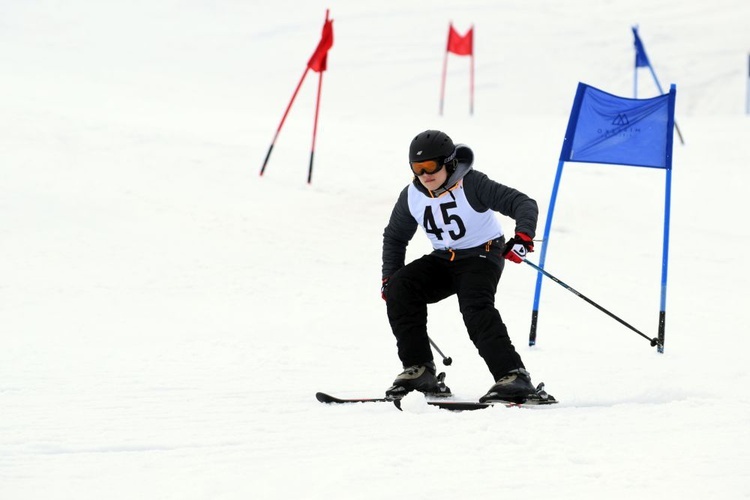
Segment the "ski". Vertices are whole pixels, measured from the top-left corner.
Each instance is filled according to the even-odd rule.
[[[393,399],[381,398],[338,398],[323,392],[316,392],[316,398],[319,402],[324,403],[340,404],[359,403],[372,403],[393,402]]]
[[[543,400],[526,399],[528,400],[515,402],[507,401],[499,401],[482,403],[477,401],[453,401],[455,400],[439,401],[433,400],[427,401],[427,404],[442,409],[459,412],[464,411],[471,411],[489,408],[496,406],[504,406],[508,408],[519,407],[529,407],[556,404],[557,400]],[[401,402],[397,400],[393,402],[397,408],[401,409]]]
[[[427,400],[427,404],[442,409],[459,412],[460,411],[470,411],[488,408],[495,406],[518,407],[525,407],[549,405],[558,403],[558,401],[544,390],[544,384],[540,383],[537,387],[536,392],[533,396],[514,400],[485,402],[473,401],[459,401],[448,399],[433,399]],[[397,399],[381,398],[340,398],[321,392],[316,392],[316,399],[322,403],[341,404],[364,403],[376,403],[391,402],[401,411],[401,401]]]
[[[558,401],[544,390],[544,384],[540,383],[537,387],[534,395],[529,397],[506,400],[482,402],[476,401],[436,400],[427,400],[427,404],[442,409],[453,411],[471,411],[483,409],[495,406],[516,407],[523,407],[538,406],[556,404]],[[394,404],[401,410],[401,401],[394,401]]]
[[[496,403],[482,403],[475,401],[457,401],[453,400],[439,401],[429,400],[426,404],[442,409],[459,412],[464,411],[473,411],[491,407]],[[403,411],[400,400],[392,401],[398,409]]]
[[[545,384],[542,382],[537,385],[534,394],[526,397],[513,398],[508,400],[492,401],[487,403],[493,403],[503,404],[509,407],[520,406],[538,406],[554,404],[558,402],[554,397],[545,391]]]

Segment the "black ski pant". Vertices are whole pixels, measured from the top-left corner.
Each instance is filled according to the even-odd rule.
[[[433,360],[427,332],[427,307],[456,293],[462,316],[470,338],[496,381],[510,371],[524,366],[508,335],[507,329],[494,303],[497,287],[503,268],[504,261],[476,256],[461,258],[453,261],[433,255],[426,255],[402,267],[389,280],[386,295],[388,319],[397,341],[398,355],[404,367],[420,364]]]

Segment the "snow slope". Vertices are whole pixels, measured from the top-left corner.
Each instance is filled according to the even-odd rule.
[[[114,2],[36,0],[0,3],[0,390],[0,499],[264,499],[495,498],[511,494],[531,498],[749,498],[748,328],[742,316],[749,275],[743,252],[750,242],[745,216],[750,119],[744,115],[750,6],[745,0],[687,1],[425,1],[401,2],[174,0]],[[477,169],[538,199],[543,223],[570,106],[579,80],[623,97],[633,95],[632,26],[636,24],[663,86],[677,83],[677,120],[687,144],[675,145],[666,347],[661,356],[644,340],[549,280],[544,283],[537,347],[526,346],[536,273],[527,266],[507,266],[496,301],[535,383],[543,380],[561,403],[555,407],[452,413],[425,406],[419,395],[408,396],[400,413],[390,405],[324,406],[313,398],[318,389],[346,396],[380,395],[401,369],[379,295],[381,234],[399,191],[410,179],[405,157],[410,139],[421,130],[438,127],[474,149]],[[648,169],[573,164],[565,166],[546,269],[648,334],[657,334],[664,172]],[[466,335],[454,298],[430,308],[430,335],[454,361],[446,380],[459,398],[477,398],[493,383]],[[313,184],[306,185],[318,74],[308,74],[261,179],[258,174],[277,125],[320,35],[326,7],[334,20],[335,42],[324,78]],[[476,100],[474,116],[468,116],[468,59],[450,57],[444,117],[437,114],[445,36],[451,19],[460,32],[476,25]],[[650,73],[639,71],[639,97],[656,95]],[[430,251],[425,237],[418,233],[409,248],[409,259]]]

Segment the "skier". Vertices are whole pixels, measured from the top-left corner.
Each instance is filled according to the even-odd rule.
[[[382,275],[381,297],[386,301],[388,319],[397,343],[398,354],[404,369],[386,391],[386,398],[397,399],[414,390],[435,396],[451,396],[450,390],[437,376],[427,332],[427,306],[455,294],[470,338],[488,367],[495,383],[479,401],[486,402],[523,399],[535,393],[529,374],[508,335],[507,329],[494,305],[495,293],[506,259],[519,264],[527,253],[532,251],[538,213],[537,203],[521,192],[498,183],[473,168],[473,151],[464,144],[454,144],[449,136],[439,130],[427,130],[417,135],[410,144],[409,160],[414,179],[400,194],[383,234]],[[405,265],[406,247],[416,231],[420,225],[432,244],[434,251]],[[515,220],[515,235],[506,242],[496,211]]]

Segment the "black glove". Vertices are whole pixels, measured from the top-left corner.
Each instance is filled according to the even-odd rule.
[[[532,238],[525,233],[517,232],[515,236],[508,241],[503,252],[503,256],[508,260],[510,260],[516,263],[521,263],[527,254],[533,252],[534,247]]]
[[[387,277],[382,279],[381,288],[381,298],[385,301],[387,300],[386,293],[389,279],[391,278]]]

